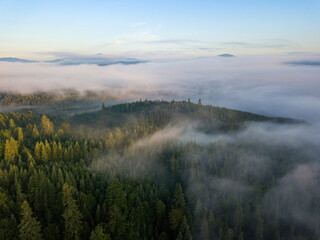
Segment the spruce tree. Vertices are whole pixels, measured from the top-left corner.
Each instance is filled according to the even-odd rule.
[[[50,136],[52,135],[54,130],[54,126],[52,122],[44,115],[42,115],[41,122],[41,130],[43,135],[46,136]]]
[[[62,215],[63,219],[64,219],[65,231],[64,237],[69,240],[73,239],[77,240],[80,236],[80,232],[82,228],[82,216],[79,210],[75,200],[73,197],[75,190],[72,186],[71,188],[66,182],[63,186],[62,193],[62,200],[64,208],[64,211]]]
[[[18,156],[18,143],[15,139],[11,137],[8,141],[8,139],[6,140],[5,149],[4,157],[5,161],[6,161],[11,163],[15,161]]]
[[[32,210],[30,206],[27,201],[24,201],[21,207],[22,209],[22,217],[20,225],[19,224],[20,238],[22,240],[41,240],[42,238],[40,222],[36,220],[36,218],[31,216],[33,215]]]
[[[110,235],[104,232],[104,230],[101,225],[97,225],[99,226],[96,226],[94,230],[92,231],[90,236],[90,240],[111,240],[111,239]]]
[[[36,141],[40,136],[40,134],[36,125],[35,123],[32,130],[32,136]]]

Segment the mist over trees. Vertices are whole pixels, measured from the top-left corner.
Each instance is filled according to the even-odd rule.
[[[0,239],[195,239],[221,239],[231,240],[254,239],[320,239],[320,201],[319,184],[320,170],[319,158],[320,140],[319,133],[304,122],[291,119],[275,118],[244,112],[204,105],[199,101],[196,105],[190,101],[150,101],[146,100],[105,107],[96,112],[77,115],[69,118],[30,113],[0,113]]]

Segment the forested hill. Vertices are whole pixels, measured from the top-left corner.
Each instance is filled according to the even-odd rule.
[[[289,124],[294,123],[304,123],[304,121],[297,120],[289,118],[273,117],[269,117],[257,114],[241,111],[218,107],[210,105],[202,105],[200,98],[197,104],[188,101],[147,101],[149,100],[114,105],[106,107],[102,104],[102,108],[99,112],[86,113],[74,116],[71,121],[78,124],[87,124],[102,127],[115,127],[133,123],[139,121],[144,121],[157,126],[162,127],[171,121],[192,120],[197,121],[203,125],[204,129],[208,130],[221,129],[225,130],[236,129],[244,123],[252,121],[257,122],[264,122],[285,123]]]
[[[107,107],[103,107],[99,112],[82,114],[67,119],[31,113],[0,113],[0,239],[39,239],[142,240],[222,240],[267,239],[318,240],[320,236],[320,184],[317,173],[320,169],[317,163],[320,150],[319,143],[308,144],[308,136],[295,134],[299,129],[305,132],[307,124],[280,124],[285,123],[301,123],[295,120],[267,117],[249,113],[187,102],[139,101]],[[186,120],[192,123],[191,127],[183,128]]]

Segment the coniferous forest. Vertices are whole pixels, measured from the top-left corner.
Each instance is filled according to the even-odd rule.
[[[308,142],[308,135],[295,140],[294,133],[309,128],[306,122],[290,119],[269,117],[245,112],[216,107],[188,101],[140,101],[109,106],[102,105],[99,111],[63,118],[59,116],[29,112],[0,113],[0,239],[88,239],[92,240],[109,239],[213,240],[276,239],[316,240],[320,238],[320,189],[317,160],[320,146]],[[7,97],[5,103],[21,101],[21,97]],[[24,100],[35,103],[42,102],[40,96]],[[51,101],[51,97],[45,96],[43,101]]]

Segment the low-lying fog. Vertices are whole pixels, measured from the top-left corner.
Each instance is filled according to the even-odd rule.
[[[5,91],[13,91],[23,93],[28,93],[36,91],[52,91],[64,89],[107,91],[110,97],[118,100],[157,99],[184,99],[191,98],[192,102],[202,98],[202,103],[243,110],[274,116],[281,116],[302,119],[312,122],[320,121],[320,79],[320,65],[304,64],[308,62],[317,61],[320,57],[316,55],[297,53],[278,56],[270,56],[202,57],[186,59],[164,60],[154,60],[149,62],[131,65],[116,64],[107,66],[87,65],[87,64],[67,66],[51,63],[18,63],[0,62],[0,90]]]

